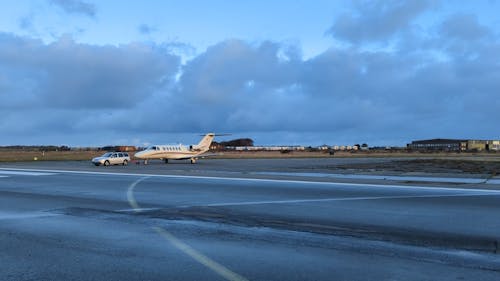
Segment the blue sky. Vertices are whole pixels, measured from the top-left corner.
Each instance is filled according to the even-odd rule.
[[[1,1],[0,22],[0,144],[63,144],[79,146],[115,144],[134,144],[196,141],[199,133],[211,131],[234,134],[228,138],[251,137],[258,144],[278,144],[311,145],[368,143],[372,145],[402,145],[414,139],[431,138],[471,138],[500,139],[498,116],[500,109],[500,18],[496,15],[500,5],[499,1],[393,1],[196,1],[34,0],[30,1]]]

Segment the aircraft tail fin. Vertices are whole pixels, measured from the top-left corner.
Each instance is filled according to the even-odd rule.
[[[195,150],[201,151],[205,151],[209,150],[211,144],[215,136],[215,134],[213,133],[207,133],[198,144],[193,146],[192,149]]]

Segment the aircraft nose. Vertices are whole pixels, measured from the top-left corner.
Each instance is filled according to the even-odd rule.
[[[144,154],[144,153],[145,152],[141,151],[136,153],[135,152],[134,157],[142,159]]]

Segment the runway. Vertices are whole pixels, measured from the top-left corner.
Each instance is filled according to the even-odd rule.
[[[408,185],[390,183],[330,182],[279,177],[253,178],[245,174],[224,175],[147,173],[143,171],[120,169],[83,169],[67,170],[47,167],[34,169],[2,165],[0,172],[0,280],[290,280],[500,280],[499,242],[500,238],[500,191],[493,188],[449,188],[445,186]]]

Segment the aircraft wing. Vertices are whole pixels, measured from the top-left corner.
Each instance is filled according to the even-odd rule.
[[[219,156],[224,155],[221,153],[204,153],[199,155],[186,157],[180,158],[176,158],[172,160],[188,160],[194,158],[198,159],[201,158],[207,158]]]
[[[198,158],[207,158],[219,156],[225,155],[222,153],[205,153],[201,154],[195,157]]]

